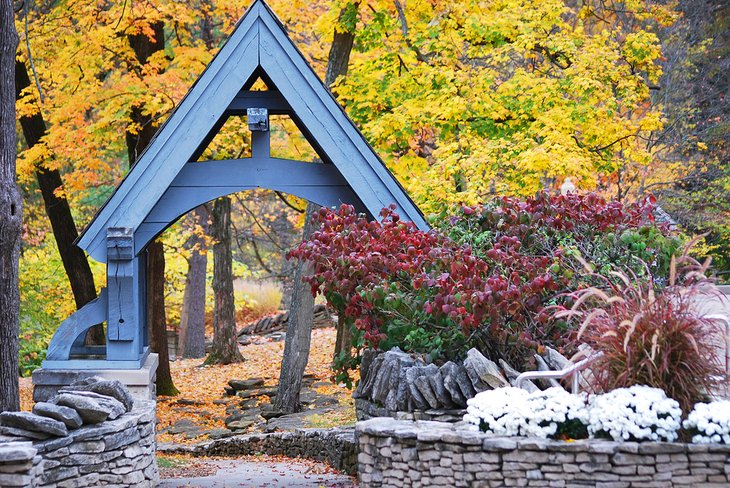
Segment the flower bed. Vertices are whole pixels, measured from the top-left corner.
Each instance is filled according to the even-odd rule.
[[[677,441],[682,425],[690,435],[693,443],[719,443],[730,444],[730,401],[717,401],[710,403],[697,403],[685,421],[681,422],[682,412],[677,401],[670,398],[660,389],[637,385],[629,388],[623,388],[599,395],[573,395],[558,387],[532,393],[516,388],[501,388],[481,392],[467,402],[468,406],[464,421],[475,431],[480,431],[493,436],[514,436],[562,439],[602,438],[617,441]]]
[[[571,482],[582,486],[709,487],[727,486],[730,481],[730,444],[692,444],[657,442],[616,442],[597,439],[590,439],[568,442],[536,438],[498,437],[446,423],[398,420],[379,418],[357,423],[356,434],[359,447],[358,468],[361,488],[410,486],[414,487],[519,486],[570,486]]]

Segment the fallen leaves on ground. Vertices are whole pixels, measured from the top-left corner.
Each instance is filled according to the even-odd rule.
[[[223,392],[230,379],[264,378],[266,387],[277,386],[285,341],[272,342],[262,338],[258,341],[240,348],[245,362],[227,365],[202,365],[202,359],[179,360],[171,362],[171,371],[174,382],[180,393],[177,397],[158,397],[157,413],[158,421],[158,432],[183,419],[187,419],[206,429],[214,429],[225,428],[226,408],[239,402],[240,398],[224,396]],[[320,381],[330,383],[317,388],[318,393],[333,395],[341,395],[343,404],[349,400],[352,391],[331,383],[331,362],[337,333],[334,328],[313,329],[309,359],[305,373],[313,375]],[[198,442],[203,439],[186,439],[183,434],[159,433],[158,442],[189,443]],[[354,414],[348,417],[343,416],[342,422],[346,423],[354,418]],[[316,424],[322,425],[327,423],[318,418]],[[192,404],[186,405],[184,400],[189,400]]]
[[[195,458],[187,456],[175,455],[158,455],[157,458],[158,467],[161,479],[188,478],[207,477],[215,474],[218,468],[216,466],[206,463],[204,458]]]
[[[32,397],[33,397],[33,386],[31,377],[20,377],[19,380],[20,402],[21,406],[21,410],[26,411],[31,411],[34,404]]]
[[[158,431],[171,426],[179,420],[186,419],[206,429],[225,428],[226,408],[239,402],[239,397],[222,395],[230,379],[264,378],[266,387],[277,386],[285,341],[274,342],[260,337],[256,342],[240,348],[245,362],[227,365],[202,365],[203,358],[171,361],[171,371],[175,385],[181,392],[175,397],[159,396],[157,405]],[[340,405],[347,405],[350,414],[335,413],[331,416],[315,415],[308,424],[313,427],[329,427],[351,423],[354,419],[354,408],[351,398],[351,391],[330,381],[332,375],[331,364],[336,336],[335,328],[313,329],[309,359],[305,373],[314,375],[319,381],[329,383],[317,387],[316,392],[325,395],[341,396]],[[29,412],[33,407],[31,378],[20,378],[21,408]],[[184,434],[158,434],[158,441],[191,444],[204,439],[185,439]]]

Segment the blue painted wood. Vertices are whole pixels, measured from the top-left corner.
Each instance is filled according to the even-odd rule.
[[[139,326],[137,332],[138,336],[137,345],[139,354],[143,354],[145,350],[149,345],[148,307],[147,284],[147,268],[148,252],[142,253],[138,252],[136,263],[137,267],[137,274],[138,278],[136,284],[135,292],[138,296],[138,310],[137,314]]]
[[[138,321],[137,312],[137,302],[138,296],[135,292],[135,282],[139,280],[136,274],[137,267],[135,262],[134,237],[131,228],[113,228],[108,230],[107,237],[108,256],[109,260],[107,264],[107,285],[109,292],[108,306],[107,339],[108,344],[115,341],[133,341],[136,334]],[[134,357],[118,359],[135,359]]]
[[[98,297],[85,305],[62,322],[55,332],[49,344],[46,359],[42,364],[45,369],[47,361],[64,361],[69,359],[71,350],[77,338],[84,337],[89,328],[106,321],[107,315],[107,300],[108,294],[106,288],[102,288]]]
[[[199,146],[211,127],[221,118],[231,102],[258,66],[258,16],[263,7],[258,0],[250,7],[245,16],[241,19],[228,40],[208,66],[169,118],[111,197],[78,239],[77,244],[99,262],[106,262],[105,232],[108,227],[123,226],[137,228],[167,188],[169,184]]]
[[[47,370],[93,370],[116,369],[140,369],[144,364],[150,352],[149,347],[146,347],[138,359],[132,360],[87,359],[53,360],[46,360],[42,362],[42,367]]]
[[[427,229],[428,225],[419,210],[341,108],[288,37],[273,13],[265,5],[266,15],[261,15],[263,26],[259,27],[260,61],[262,69],[291,106],[295,114],[342,173],[370,211],[376,215],[381,208],[395,202],[402,218],[412,220],[419,228]]]
[[[240,91],[254,76],[262,75],[271,82],[291,108],[298,125],[304,126],[313,146],[321,152],[321,160],[335,164],[371,215],[377,217],[381,207],[395,202],[402,218],[412,220],[421,228],[428,228],[423,216],[309,66],[287,35],[284,28],[262,0],[256,0],[243,17],[227,42],[172,115],[119,187],[82,235],[77,243],[95,259],[104,262],[106,258],[105,229],[112,226],[127,226],[139,231],[150,212],[161,199],[176,176],[227,110],[237,110],[245,97],[239,97]]]
[[[229,105],[226,111],[227,115],[246,115],[246,109],[251,108],[267,108],[270,115],[287,115],[291,113],[291,107],[282,96],[281,93],[275,90],[268,90],[266,91],[243,91],[239,92]]]
[[[335,166],[309,162],[296,161],[287,159],[262,157],[263,158],[252,158],[199,162],[186,164],[169,187],[218,186],[241,186],[246,185],[268,188],[278,184],[289,186],[348,186],[348,182],[344,179]]]
[[[134,236],[130,228],[113,228],[108,230],[107,241],[108,250],[107,277],[108,297],[106,358],[110,361],[138,361],[143,351],[144,332],[147,327],[146,320],[146,280],[144,275],[146,259],[146,255],[136,255],[134,248]]]
[[[144,223],[157,223],[167,225],[194,208],[202,204],[239,191],[258,189],[263,187],[248,185],[250,186],[210,186],[188,187],[171,187],[155,209],[153,214]],[[356,197],[347,186],[298,186],[277,185],[271,189],[308,199],[322,206],[331,207],[336,207],[344,203],[351,203]]]
[[[264,131],[251,131],[251,146],[252,158],[257,159],[266,158],[270,158],[270,130]]]
[[[180,187],[170,187],[153,211],[157,217],[157,221],[145,220],[135,233],[135,246],[136,252],[142,251],[150,242],[171,225],[180,217],[199,205],[236,192],[263,188],[249,185],[248,186]],[[358,212],[368,214],[367,210],[359,201],[357,197],[348,186],[298,186],[276,185],[272,189],[300,197],[324,207],[337,208],[343,203],[352,204]]]

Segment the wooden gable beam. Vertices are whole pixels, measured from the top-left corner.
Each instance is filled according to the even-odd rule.
[[[250,108],[264,108],[268,109],[269,115],[290,115],[292,112],[291,108],[284,98],[281,93],[275,90],[270,90],[266,91],[242,91],[237,94],[230,104],[225,113],[230,116],[233,115],[239,116],[246,115],[246,110]]]
[[[158,235],[183,215],[199,205],[232,193],[263,188],[279,191],[300,197],[326,207],[339,207],[342,203],[352,204],[358,212],[372,216],[334,165],[296,161],[266,157],[251,157],[253,158],[187,163],[135,233],[135,252],[139,253]]]
[[[428,229],[429,225],[419,210],[332,96],[285,33],[283,28],[268,7],[264,4],[266,13],[261,15],[262,23],[259,30],[261,68],[292,108],[296,116],[321,149],[326,157],[334,163],[370,212],[376,216],[382,208],[394,202],[401,217],[413,221],[420,229]]]
[[[264,8],[262,2],[256,1],[238,23],[233,33],[159,131],[153,140],[108,201],[78,239],[77,244],[97,261],[106,262],[106,229],[110,227],[138,227],[144,220],[150,209],[162,196],[170,183],[200,145],[212,126],[221,119],[231,102],[259,66],[258,29],[261,14]]]

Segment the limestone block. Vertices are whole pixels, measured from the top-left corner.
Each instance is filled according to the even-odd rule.
[[[77,411],[84,423],[90,424],[94,424],[102,422],[107,419],[113,410],[108,406],[102,405],[94,399],[82,395],[65,393],[53,398],[52,401],[56,404],[72,408]]]
[[[77,380],[64,390],[75,391],[88,391],[114,398],[124,406],[126,412],[132,411],[134,404],[134,400],[128,388],[123,385],[119,380],[113,379],[107,379],[98,376]]]
[[[75,395],[93,399],[100,405],[109,409],[110,411],[108,418],[108,420],[115,420],[126,412],[125,406],[118,400],[110,396],[103,395],[90,391],[76,391],[65,389],[60,389],[59,394],[67,393]]]
[[[472,348],[467,353],[467,357],[464,362],[464,367],[469,377],[476,392],[484,391],[490,389],[509,386],[509,384],[500,371],[497,364],[483,356],[478,350]]]
[[[28,412],[2,412],[0,415],[0,425],[20,429],[47,434],[60,437],[68,435],[68,431],[64,423],[54,419],[38,415]]]
[[[45,402],[39,402],[34,405],[33,409],[33,413],[63,422],[68,429],[75,429],[80,427],[83,423],[81,418],[77,412],[72,408]]]

